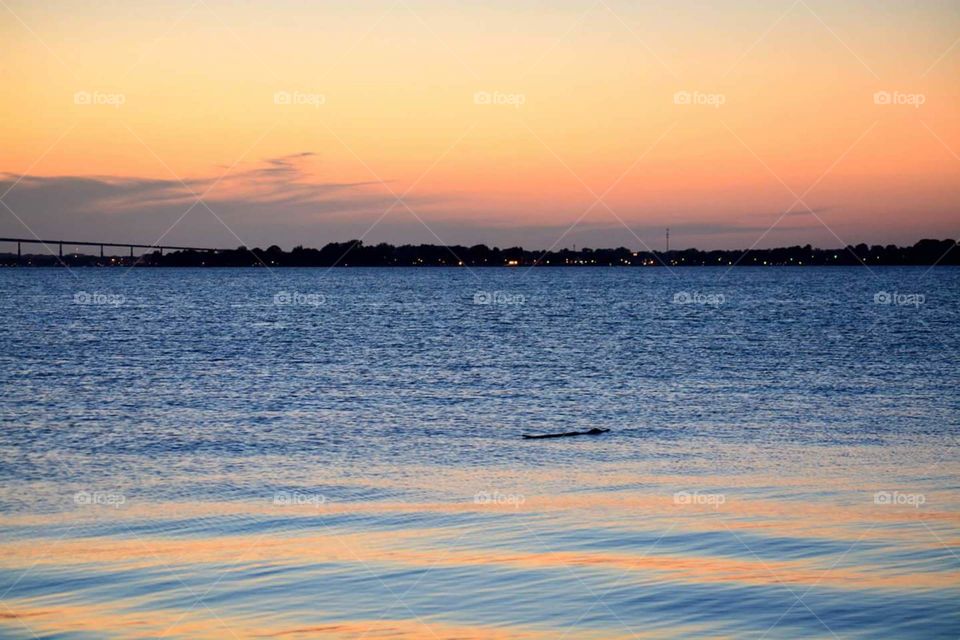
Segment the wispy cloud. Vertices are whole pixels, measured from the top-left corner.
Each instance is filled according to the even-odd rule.
[[[322,181],[312,170],[313,152],[306,151],[262,160],[225,175],[214,175],[181,180],[96,175],[90,176],[52,176],[0,174],[0,194],[10,189],[4,200],[38,235],[84,239],[91,237],[121,240],[136,238],[143,242],[162,232],[203,195],[203,201],[243,237],[258,241],[265,237],[289,237],[292,230],[319,232],[318,223],[334,221],[340,224],[359,224],[380,214],[393,202],[393,196],[378,182]],[[196,206],[175,228],[170,237],[185,242],[236,240],[202,207]],[[24,235],[26,231],[18,221],[8,214],[0,217],[0,231],[10,235]],[[410,198],[421,206],[437,199]]]

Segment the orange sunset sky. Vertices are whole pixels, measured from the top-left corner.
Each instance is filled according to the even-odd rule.
[[[960,7],[956,0],[814,0],[486,1],[362,0],[354,2],[164,0],[100,2],[1,0],[0,5],[0,235],[217,246],[317,245],[361,237],[368,241],[550,246],[663,246],[663,229],[670,226],[674,248],[910,243],[924,237],[955,238],[960,230]]]

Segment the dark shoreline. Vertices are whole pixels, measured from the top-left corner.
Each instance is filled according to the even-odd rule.
[[[321,249],[296,248],[287,253],[274,245],[266,249],[240,247],[232,250],[151,252],[138,256],[99,256],[80,254],[51,255],[47,254],[0,254],[0,267],[48,267],[65,265],[71,267],[302,267],[452,267],[456,268],[503,267],[675,267],[707,266],[720,267],[745,266],[960,266],[960,251],[955,240],[921,240],[912,246],[904,247],[859,244],[838,249],[817,249],[809,245],[770,249],[704,251],[692,249],[659,252],[630,250],[626,248],[566,250],[541,252],[515,247],[506,249],[490,248],[484,245],[466,246],[364,244],[360,241],[328,244]]]

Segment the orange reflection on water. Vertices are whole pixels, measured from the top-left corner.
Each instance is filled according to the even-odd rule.
[[[479,530],[471,535],[454,535],[448,532],[415,531],[312,533],[302,535],[228,536],[195,539],[121,538],[68,539],[38,552],[34,541],[8,542],[0,545],[0,564],[7,568],[24,568],[32,565],[61,567],[83,565],[135,569],[194,565],[277,566],[302,566],[332,564],[390,564],[417,567],[488,567],[492,565],[529,570],[562,570],[567,567],[579,566],[620,572],[641,581],[664,579],[696,583],[739,583],[757,585],[785,584],[862,589],[939,589],[956,587],[957,575],[947,572],[893,574],[870,568],[835,567],[822,560],[767,560],[756,557],[746,544],[740,551],[742,557],[658,553],[644,556],[646,549],[638,548],[635,553],[537,550],[510,551],[508,541]],[[445,544],[453,540],[458,546]]]
[[[314,625],[303,625],[277,617],[262,616],[258,619],[225,616],[209,610],[167,610],[131,611],[97,605],[60,605],[49,607],[33,605],[28,601],[7,602],[8,611],[0,617],[8,625],[18,625],[37,635],[57,635],[71,633],[90,633],[100,636],[115,635],[126,638],[142,639],[163,637],[221,640],[225,638],[330,638],[334,639],[381,638],[411,639],[418,638],[436,638],[442,640],[505,640],[512,637],[527,640],[546,640],[550,634],[514,628],[504,630],[485,627],[457,626],[434,621],[393,619],[362,621],[340,621]]]

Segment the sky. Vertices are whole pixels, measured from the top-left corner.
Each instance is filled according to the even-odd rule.
[[[922,238],[960,237],[960,4],[953,0],[647,0],[489,0],[485,1],[359,0],[348,2],[186,0],[97,2],[0,0],[0,236],[212,246],[316,246],[360,237],[366,242],[519,245],[532,249],[592,246],[662,249],[668,226],[673,248],[728,249],[792,245],[911,244]]]

